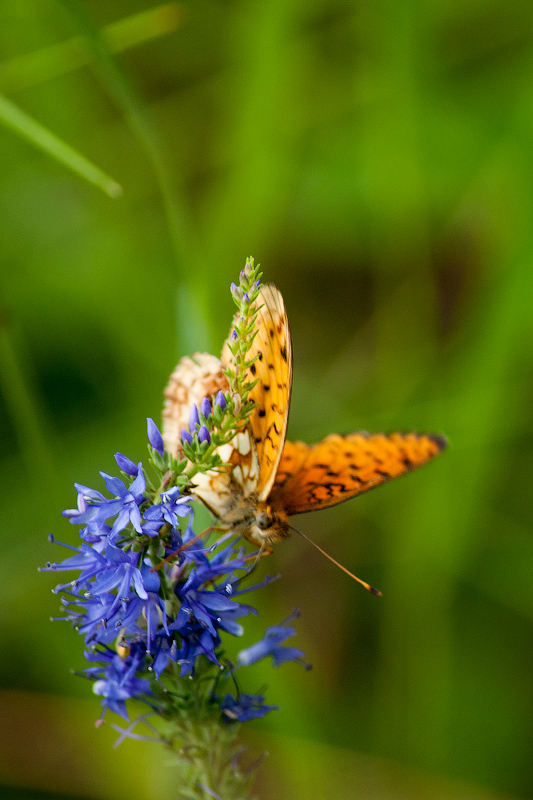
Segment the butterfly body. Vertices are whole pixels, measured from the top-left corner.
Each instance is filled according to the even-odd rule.
[[[194,493],[220,521],[251,542],[261,545],[270,545],[290,535],[288,519],[282,508],[274,509],[270,503],[260,499],[254,488],[259,467],[255,447],[250,441],[246,444],[247,433],[240,434],[235,446],[227,445],[219,449],[219,455],[229,466],[218,472],[197,475],[194,480]],[[240,450],[245,450],[244,456],[249,456],[246,462]]]
[[[223,521],[231,526],[235,533],[254,543],[262,546],[274,544],[290,535],[288,517],[282,510],[276,511],[267,503],[259,501],[254,494],[247,498],[239,498],[230,513],[225,516]]]
[[[444,436],[413,433],[373,434],[357,432],[344,435],[332,434],[314,445],[286,440],[292,378],[292,346],[288,321],[282,296],[274,285],[265,285],[261,289],[257,302],[258,313],[253,343],[247,357],[255,360],[248,370],[248,381],[257,381],[249,396],[255,405],[244,430],[235,436],[231,443],[218,449],[224,468],[195,477],[193,491],[222,523],[249,540],[263,546],[272,544],[290,535],[289,519],[291,515],[333,506],[419,467],[437,455],[447,445]],[[184,366],[178,365],[166,390],[167,404],[164,413],[163,437],[167,448],[174,452],[178,446],[175,436],[177,414],[188,414],[188,409],[182,409],[176,398],[201,394],[202,386],[213,385],[213,374],[217,374],[218,388],[229,388],[222,369],[233,368],[233,358],[228,340],[224,346],[220,361],[204,354],[197,356],[204,369],[203,377],[190,393],[190,358]],[[211,377],[205,377],[206,358],[214,360]]]

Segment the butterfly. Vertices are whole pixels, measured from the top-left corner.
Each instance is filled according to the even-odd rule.
[[[443,436],[412,433],[372,434],[356,432],[345,435],[333,434],[313,445],[286,440],[293,370],[292,345],[288,319],[282,295],[273,284],[262,285],[257,302],[256,336],[247,358],[257,357],[248,370],[248,380],[257,381],[249,396],[255,405],[244,430],[236,435],[230,444],[219,447],[219,456],[228,466],[224,470],[196,476],[193,491],[219,520],[240,535],[264,548],[290,535],[289,518],[294,515],[334,506],[421,466],[442,451],[447,443]],[[189,413],[185,403],[198,402],[206,394],[205,387],[209,385],[212,393],[219,388],[229,388],[222,369],[231,367],[234,360],[227,339],[220,360],[202,353],[179,363],[166,390],[167,404],[163,414],[163,435],[167,448],[175,452],[177,447],[176,432],[179,428],[179,417]]]

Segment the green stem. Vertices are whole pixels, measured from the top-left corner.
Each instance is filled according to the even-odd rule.
[[[212,800],[214,794],[222,800],[251,800],[251,790],[254,776],[252,771],[241,770],[237,763],[241,749],[237,741],[240,726],[234,723],[228,724],[213,722],[209,724],[199,724],[188,719],[182,723],[178,734],[183,744],[177,754],[177,765],[181,779],[178,798],[190,800]]]

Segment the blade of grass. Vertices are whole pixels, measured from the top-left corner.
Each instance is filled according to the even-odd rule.
[[[13,103],[2,95],[0,95],[0,122],[56,160],[86,180],[99,188],[112,198],[116,198],[122,194],[122,187],[109,176],[49,130],[42,125]]]
[[[78,69],[91,63],[94,57],[82,35],[14,58],[0,65],[0,90],[4,92],[13,92],[36,85]],[[166,35],[176,30],[183,23],[184,15],[183,7],[176,3],[167,3],[120,20],[102,28],[102,34],[111,52],[122,52],[155,38]]]

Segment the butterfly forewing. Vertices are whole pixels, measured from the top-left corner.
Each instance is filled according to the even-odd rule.
[[[447,445],[444,437],[423,435],[414,433],[404,434],[395,433],[390,435],[378,434],[353,433],[346,436],[333,434],[313,446],[308,446],[300,442],[286,444],[287,456],[283,455],[270,500],[274,508],[283,510],[290,515],[333,506],[414,469],[436,456]]]
[[[251,487],[260,501],[267,498],[274,483],[286,436],[292,377],[292,347],[288,320],[282,296],[275,286],[269,284],[262,287],[256,303],[257,308],[256,333],[252,346],[247,355],[248,360],[256,359],[247,372],[249,382],[258,381],[248,397],[256,404],[248,423],[251,451],[257,454],[258,473],[255,477],[255,486]],[[222,355],[222,360],[226,366],[232,366],[233,358],[226,342]],[[250,485],[244,493],[250,494]],[[234,460],[240,459],[236,452]],[[249,458],[245,452],[242,457]]]

